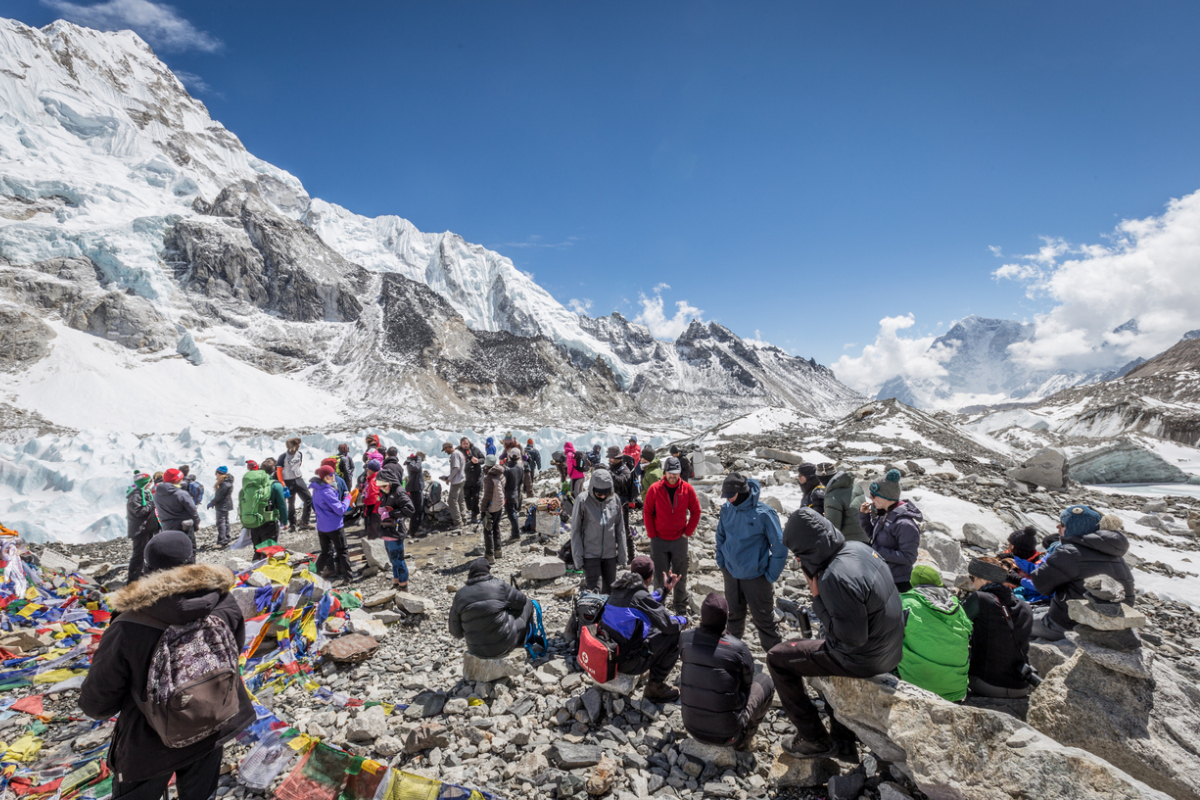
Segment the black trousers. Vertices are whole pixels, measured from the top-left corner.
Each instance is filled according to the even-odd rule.
[[[352,572],[347,553],[347,543],[344,528],[340,528],[336,531],[328,532],[317,531],[321,550],[316,563],[317,572],[321,573],[331,568],[336,575],[347,578],[351,577]]]
[[[269,540],[278,541],[279,537],[279,523],[276,521],[271,521],[250,530],[251,541],[253,546],[257,548],[264,542]]]
[[[483,529],[485,555],[496,557],[500,555],[502,548],[502,538],[499,529],[502,511],[496,511],[484,514]]]
[[[803,677],[810,676],[870,677],[849,673],[827,652],[824,639],[798,639],[776,646],[768,652],[767,663],[785,713],[796,729],[797,738],[815,742],[826,739],[828,735],[820,719],[819,714],[807,692]],[[854,740],[854,734],[835,720],[830,713],[830,733],[835,740]]]
[[[679,633],[669,634],[655,629],[646,640],[643,648],[638,654],[618,664],[618,672],[625,674],[639,674],[649,671],[649,680],[660,683],[666,680],[677,661],[680,654],[680,637]]]
[[[416,535],[420,529],[424,519],[424,497],[423,492],[418,491],[414,492],[408,492],[409,497],[413,504],[414,508],[414,514],[410,521],[408,533],[410,537]]]
[[[782,642],[774,618],[774,609],[773,586],[764,576],[747,580],[738,580],[723,570],[725,597],[729,606],[726,630],[736,638],[743,638],[747,609],[758,631],[760,643],[764,650],[770,650]]]
[[[654,583],[660,590],[663,586],[663,575],[669,571],[681,576],[673,591],[673,603],[676,613],[687,614],[687,599],[686,576],[689,562],[688,549],[688,537],[681,536],[677,539],[668,541],[660,538],[650,538],[650,552],[654,567]],[[666,604],[666,596],[662,602]]]
[[[518,527],[518,517],[519,499],[506,498],[504,505],[504,513],[510,523],[511,529],[510,535],[512,539],[518,539],[520,535]]]
[[[178,768],[174,771],[178,800],[209,800],[217,790],[224,748],[218,747],[191,764]],[[172,774],[161,776],[141,781],[121,781],[114,778],[112,796],[113,800],[161,800],[165,795]],[[115,771],[120,775],[120,767]]]
[[[152,536],[149,532],[142,531],[131,537],[131,554],[127,577],[127,583],[132,583],[144,574],[144,551]]]
[[[293,527],[297,526],[295,503],[297,496],[303,500],[303,509],[300,525],[308,525],[312,512],[312,498],[308,488],[302,479],[293,479],[286,482],[289,491],[288,504],[288,515],[289,525]]]
[[[746,706],[738,716],[738,722],[741,729],[741,733],[734,742],[735,747],[739,746],[755,735],[759,726],[769,710],[775,693],[773,681],[769,676],[760,673],[754,676],[750,690]]]
[[[611,592],[612,584],[616,576],[616,564],[617,558],[584,558],[583,569],[585,580],[585,587],[589,591],[607,594]]]
[[[474,482],[468,477],[464,490],[465,501],[469,512],[474,519],[480,516],[480,505],[481,485],[478,481]]]

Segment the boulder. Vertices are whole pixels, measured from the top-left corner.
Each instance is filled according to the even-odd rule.
[[[395,590],[390,590],[378,593],[364,600],[362,605],[366,608],[374,608],[385,605],[391,602],[396,595]]]
[[[528,669],[528,660],[526,652],[522,649],[517,649],[502,658],[496,659],[484,659],[476,657],[468,652],[463,654],[463,679],[467,681],[488,682],[500,680],[522,674]]]
[[[1068,600],[1068,613],[1072,620],[1098,630],[1113,631],[1144,627],[1147,622],[1145,615],[1131,606],[1121,603],[1106,603],[1089,599],[1080,600]]]
[[[640,679],[640,675],[631,675],[622,673],[618,673],[615,677],[603,684],[596,684],[600,689],[617,695],[628,696],[634,692]]]
[[[1007,546],[1007,540],[989,530],[979,523],[968,522],[963,525],[963,536],[967,542],[982,548],[990,553],[999,553]]]
[[[1065,745],[1083,748],[1158,790],[1180,800],[1198,800],[1200,794],[1200,688],[1165,659],[1155,659],[1149,666],[1150,678],[1136,677],[1108,668],[1093,656],[1097,649],[1083,642],[1070,660],[1046,677],[1030,698],[1028,721],[1032,726]]]
[[[920,548],[927,554],[929,562],[941,572],[959,574],[966,574],[968,562],[958,542],[951,536],[928,527],[921,534]]]
[[[616,761],[606,755],[589,771],[586,783],[586,790],[589,795],[597,796],[607,794],[612,788],[618,776],[619,767]]]
[[[559,558],[547,556],[541,556],[527,562],[521,568],[521,577],[528,580],[551,580],[566,575],[566,564]]]
[[[1110,576],[1102,574],[1085,579],[1085,588],[1090,595],[1100,601],[1119,603],[1125,599],[1125,591],[1123,586]]]
[[[755,453],[758,458],[766,460],[771,460],[794,465],[799,465],[804,463],[804,458],[799,454],[793,452],[772,448],[757,448]]]
[[[827,758],[805,759],[795,758],[780,749],[770,769],[770,778],[779,788],[796,787],[812,787],[825,785],[831,777],[839,773],[840,769],[835,761]]]
[[[364,557],[367,565],[378,571],[390,574],[391,570],[391,562],[387,554],[386,547],[383,541],[379,539],[369,539],[363,536],[360,540]]]
[[[244,619],[250,619],[259,615],[255,601],[255,596],[256,590],[251,587],[246,587],[238,586],[231,589],[231,594],[242,613]]]
[[[345,733],[347,741],[358,743],[372,742],[388,734],[388,724],[387,715],[382,706],[372,706],[361,711],[349,724]]]
[[[425,614],[432,606],[429,600],[405,591],[395,593],[394,598],[396,605],[405,612],[411,614]]]
[[[431,721],[423,723],[409,732],[406,736],[403,749],[405,753],[412,754],[435,748],[445,748],[449,746],[450,740],[447,729],[440,723]]]
[[[770,507],[780,514],[783,514],[783,507],[781,501],[777,498],[773,496],[767,496],[761,499]]]
[[[358,634],[352,634],[337,638],[328,643],[322,652],[334,662],[345,663],[355,663],[366,660],[379,646],[378,641],[370,636]]]
[[[823,677],[811,679],[814,687],[836,712],[839,721],[851,728],[878,758],[889,761],[915,782],[918,788],[933,800],[1015,800],[1031,797],[1030,788],[1035,787],[1038,800],[1167,800],[1167,796],[1087,751],[1062,745],[1009,715],[992,710],[954,704],[889,675],[868,679]]]
[[[702,742],[689,737],[680,742],[679,749],[684,755],[704,763],[711,763],[719,769],[734,769],[737,765],[737,753],[733,748],[714,745]]]
[[[1050,489],[1066,489],[1069,474],[1068,461],[1063,451],[1053,448],[1046,448],[1038,452],[1018,466],[1007,470],[1007,476],[1017,481]]]
[[[563,741],[559,741],[552,745],[547,754],[550,761],[557,769],[569,770],[595,766],[600,763],[604,755],[602,748],[596,745],[574,744]]]

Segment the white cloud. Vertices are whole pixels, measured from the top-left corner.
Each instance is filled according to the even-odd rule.
[[[660,283],[654,288],[652,296],[648,297],[643,293],[639,293],[639,300],[642,310],[633,321],[647,326],[654,337],[660,339],[674,339],[679,337],[686,329],[693,318],[700,319],[704,311],[683,300],[675,302],[676,311],[673,316],[667,317],[664,310],[664,301],[661,295],[662,290],[671,288],[666,283]]]
[[[1036,334],[1032,340],[1014,345],[1011,352],[1033,369],[1087,369],[1116,366],[1139,356],[1150,357],[1173,345],[1186,332],[1200,325],[1200,202],[1200,191],[1170,202],[1162,215],[1139,220],[1123,220],[1107,238],[1108,244],[1071,245],[1058,238],[1045,238],[1042,248],[994,271],[995,278],[1024,282],[1029,298],[1047,297],[1057,304],[1046,314],[1035,318]],[[1113,329],[1132,319],[1137,319],[1137,332],[1113,333]]]
[[[525,241],[517,242],[508,242],[495,246],[497,249],[502,248],[535,248],[566,249],[571,247],[580,240],[579,237],[573,236],[560,241],[547,241],[544,236],[536,234],[528,237]]]
[[[156,49],[167,51],[199,50],[203,52],[215,52],[223,46],[220,40],[197,28],[169,5],[143,0],[113,0],[87,5],[61,0],[42,0],[43,4],[60,14],[63,18],[81,25],[102,30],[133,30]]]
[[[210,94],[220,96],[220,93],[215,92],[209,84],[200,76],[194,73],[182,70],[172,70],[173,74],[183,83],[190,93]]]
[[[904,316],[886,317],[880,321],[880,332],[874,343],[864,346],[861,355],[854,357],[844,355],[831,366],[840,381],[868,396],[874,396],[886,381],[899,376],[912,380],[932,379],[947,375],[942,363],[953,354],[953,349],[939,347],[934,352],[929,350],[936,336],[912,337],[899,336],[899,332],[915,325],[915,316],[910,313]]]
[[[587,315],[591,310],[593,306],[593,301],[586,298],[582,300],[573,298],[568,301],[568,306],[572,312],[578,315]]]

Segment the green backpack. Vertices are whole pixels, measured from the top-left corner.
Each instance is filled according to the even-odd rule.
[[[267,473],[260,470],[255,470],[246,473],[242,481],[242,486],[238,496],[240,522],[245,527],[251,529],[257,528],[265,524],[269,521],[268,511],[271,503],[271,478]]]

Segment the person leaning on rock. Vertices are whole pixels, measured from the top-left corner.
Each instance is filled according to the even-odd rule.
[[[629,572],[622,575],[614,582],[601,618],[602,629],[619,645],[618,673],[635,675],[648,671],[649,675],[643,694],[643,699],[654,702],[671,702],[679,697],[679,691],[664,683],[679,658],[681,629],[687,625],[686,617],[669,615],[661,601],[663,596],[673,589],[678,576],[670,576],[663,592],[649,592],[654,570],[650,557],[640,555],[633,559]]]
[[[792,756],[803,758],[816,757],[853,749],[854,734],[830,716],[831,733],[826,731],[803,682],[804,676],[835,676],[867,678],[896,669],[903,655],[904,620],[900,597],[887,564],[874,550],[858,542],[848,542],[830,522],[810,509],[800,509],[796,524],[785,533],[785,544],[799,561],[813,597],[812,609],[821,623],[825,639],[798,639],[771,648],[766,660],[786,715],[795,727],[797,733],[783,745]]]
[[[464,639],[469,653],[479,658],[488,659],[501,658],[525,642],[534,613],[533,603],[518,589],[490,574],[490,566],[486,558],[480,557],[471,563],[466,584],[456,592],[449,614],[449,631],[455,638]]]

